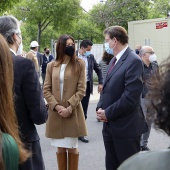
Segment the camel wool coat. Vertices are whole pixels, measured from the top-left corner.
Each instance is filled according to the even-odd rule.
[[[60,70],[61,64],[58,63],[58,61],[51,62],[47,65],[46,76],[44,84],[44,88],[43,90],[44,96],[49,106],[49,112],[48,119],[46,123],[46,137],[50,138],[59,139],[66,137],[73,137],[86,136],[87,134],[87,129],[86,127],[84,115],[81,103],[82,98],[85,96],[86,85],[85,72],[85,64],[83,60],[79,59],[78,58],[79,64],[79,73],[75,74],[73,70],[71,69],[72,67],[69,56],[66,56],[64,63],[67,64],[64,75],[64,79],[63,94],[62,100],[61,101],[60,88],[60,79],[59,81],[60,74]],[[57,104],[58,104],[67,108],[67,107],[71,106],[72,110],[72,112],[71,117],[65,118],[61,117],[55,109],[54,109]]]
[[[30,51],[26,54],[26,58],[31,59],[34,63],[36,71],[39,72],[39,68],[37,56],[32,52],[34,51]]]

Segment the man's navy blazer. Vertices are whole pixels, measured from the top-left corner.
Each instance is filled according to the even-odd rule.
[[[108,122],[104,123],[103,130],[108,126],[115,137],[123,138],[128,137],[137,137],[146,132],[147,132],[147,125],[144,119],[144,116],[141,109],[140,104],[140,97],[142,92],[143,86],[142,76],[143,70],[143,65],[141,59],[128,47],[127,49],[118,61],[114,67],[109,75],[107,76],[103,85],[103,90],[98,103],[97,108],[101,108],[105,110],[105,112]],[[110,67],[114,58],[110,61],[109,67]]]
[[[46,72],[47,64],[53,60],[54,60],[54,57],[51,55],[49,55],[49,60],[47,60],[47,58],[44,53],[43,58],[42,69],[42,73],[46,74]]]
[[[35,68],[34,63],[30,60],[22,57],[16,56],[12,53],[13,62],[14,66],[14,93],[15,111],[17,116],[21,137],[24,142],[33,142],[39,140],[39,137],[36,128],[34,124],[38,124],[36,125],[42,124],[46,122],[48,116],[46,106],[43,97],[41,88],[37,74],[35,70]]]
[[[103,80],[102,73],[101,69],[99,65],[96,61],[93,54],[91,54],[87,57],[88,63],[88,71],[90,86],[90,93],[93,93],[93,71],[94,69],[98,77],[98,82],[99,84],[103,84]],[[76,55],[78,56],[78,51],[76,51]]]

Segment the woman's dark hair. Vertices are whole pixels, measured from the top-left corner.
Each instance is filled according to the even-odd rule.
[[[111,62],[110,61],[114,56],[115,55],[109,54],[105,51],[103,54],[102,59],[107,65]]]
[[[152,110],[148,113],[150,113],[149,118],[151,118],[154,120],[155,128],[158,128],[164,130],[170,137],[170,55],[168,59],[169,60],[167,60],[161,64],[161,65],[159,68],[159,73],[155,75],[152,79],[150,87],[150,90],[148,94],[148,99],[149,97],[152,101],[152,104],[150,108]]]
[[[65,59],[66,53],[65,55],[66,43],[68,39],[72,39],[72,40],[74,44],[74,50],[75,48],[75,42],[73,37],[69,35],[65,34],[61,36],[60,36],[57,42],[56,50],[57,58],[56,56],[56,61],[60,62],[59,63],[59,64],[63,63],[63,62]],[[74,53],[70,60],[72,65],[72,69],[74,70],[74,73],[77,73],[78,69],[79,71],[78,67],[80,64],[78,57],[77,58],[75,51]]]

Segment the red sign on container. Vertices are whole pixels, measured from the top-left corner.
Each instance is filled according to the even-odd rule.
[[[159,22],[161,23],[156,23],[156,29],[161,29],[165,27],[168,27],[168,22]]]

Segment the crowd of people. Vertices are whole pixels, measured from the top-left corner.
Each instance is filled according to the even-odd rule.
[[[105,50],[99,65],[91,51],[93,45],[92,41],[86,39],[81,42],[79,50],[75,51],[75,41],[72,36],[65,34],[60,36],[57,42],[56,49],[56,60],[50,53],[50,48],[44,48],[44,55],[38,52],[39,45],[37,41],[32,41],[30,45],[30,49],[25,58],[20,56],[22,53],[22,35],[18,20],[12,16],[1,16],[0,19],[0,170],[45,170],[38,133],[35,125],[40,125],[46,122],[46,129],[45,136],[51,139],[51,145],[56,147],[56,156],[59,170],[78,170],[79,157],[78,144],[78,139],[88,144],[86,123],[90,94],[93,94],[93,69],[98,77],[98,91],[100,94],[100,98],[96,108],[96,116],[98,121],[103,122],[103,128],[102,132],[105,150],[105,165],[107,170],[140,170],[144,169],[157,170],[167,170],[170,164],[168,159],[170,155],[169,149],[155,152],[151,152],[147,145],[149,138],[151,126],[154,123],[156,127],[163,130],[170,136],[170,110],[169,105],[170,59],[158,67],[157,58],[153,48],[149,46],[143,46],[137,45],[135,50],[131,49],[128,44],[128,35],[126,30],[120,26],[112,26],[105,29],[104,32],[105,41],[104,46]],[[42,74],[43,84],[42,90],[39,79]],[[138,153],[141,151],[146,151],[148,152]]]

